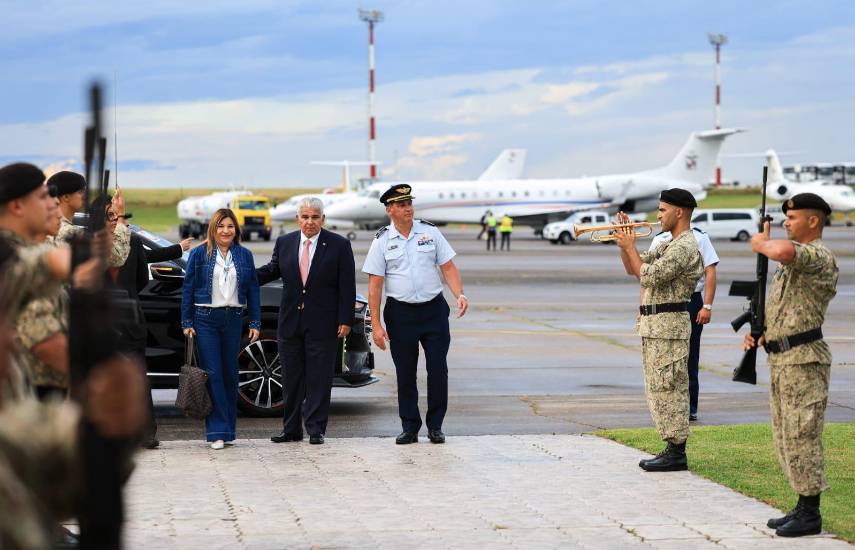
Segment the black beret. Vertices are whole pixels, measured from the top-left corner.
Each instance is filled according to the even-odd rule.
[[[697,207],[697,203],[693,195],[689,192],[680,188],[673,188],[662,191],[660,197],[660,201],[669,204],[680,207],[689,208],[693,208]]]
[[[818,210],[824,212],[827,216],[831,214],[832,210],[826,201],[818,195],[813,193],[800,193],[793,196],[782,204],[782,211],[786,214],[788,210],[809,209]]]
[[[380,202],[385,205],[394,202],[396,202],[415,199],[411,194],[411,186],[404,184],[395,184],[380,196]]]
[[[45,178],[43,172],[37,167],[28,163],[15,163],[0,168],[0,203],[4,203],[24,196],[38,188],[44,183]]]
[[[52,175],[47,181],[47,185],[56,187],[58,196],[75,193],[81,191],[86,187],[86,183],[84,177],[77,173],[69,171],[61,171]]]

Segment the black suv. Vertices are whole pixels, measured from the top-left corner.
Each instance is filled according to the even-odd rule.
[[[176,388],[180,368],[184,361],[185,340],[180,324],[180,310],[183,279],[187,256],[186,252],[183,257],[177,260],[149,265],[150,283],[138,294],[147,325],[148,335],[146,358],[148,376],[154,388]],[[238,405],[244,413],[255,416],[274,416],[282,414],[283,400],[281,381],[281,364],[277,348],[276,327],[282,288],[281,282],[274,282],[260,287],[262,326],[260,339],[251,345],[245,335],[239,361],[239,378]],[[379,381],[373,375],[374,361],[370,345],[370,315],[365,298],[358,296],[354,306],[354,321],[351,333],[344,339],[340,339],[333,387],[361,387]],[[142,239],[144,247],[150,250],[174,245],[169,241],[134,225],[130,225],[132,231]],[[248,332],[246,325],[243,334]]]

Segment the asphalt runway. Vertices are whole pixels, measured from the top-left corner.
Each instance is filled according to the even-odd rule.
[[[451,317],[452,345],[449,357],[449,409],[443,429],[450,435],[574,433],[609,427],[651,426],[644,397],[640,353],[640,339],[633,331],[639,294],[638,281],[624,274],[616,246],[584,242],[561,246],[534,237],[529,227],[515,230],[511,252],[486,252],[485,242],[475,240],[479,229],[453,226],[442,229],[459,255],[454,259],[461,271],[471,310],[464,318]],[[721,260],[712,320],[702,333],[699,424],[769,422],[768,372],[763,351],[758,356],[758,385],[731,382],[729,375],[742,356],[742,333],[736,335],[728,323],[742,312],[747,300],[726,295],[732,280],[752,280],[756,261],[747,243],[713,241]],[[829,227],[824,239],[837,255],[840,272],[837,297],[831,302],[823,329],[834,356],[827,421],[855,421],[855,228]],[[400,431],[396,400],[395,373],[389,353],[375,350],[377,384],[357,389],[335,389],[327,437],[394,436]],[[169,405],[175,391],[156,390],[160,439],[190,439],[203,437],[202,423],[179,417]],[[266,437],[281,430],[281,419],[239,418],[239,437]],[[357,263],[357,292],[367,295],[367,277],[359,272],[374,233],[360,231],[353,245]],[[273,243],[249,242],[258,266],[269,260]],[[422,398],[426,387],[423,364],[419,375]],[[774,228],[772,237],[784,237],[783,229]],[[650,239],[641,239],[639,247],[648,245]]]

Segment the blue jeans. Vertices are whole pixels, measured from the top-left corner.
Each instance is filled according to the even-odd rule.
[[[206,420],[206,440],[210,442],[218,440],[231,441],[235,439],[236,429],[236,414],[238,383],[238,357],[240,350],[242,319],[242,308],[229,307],[225,308],[214,308],[195,306],[194,322],[200,366],[208,373],[208,386],[214,408]]]

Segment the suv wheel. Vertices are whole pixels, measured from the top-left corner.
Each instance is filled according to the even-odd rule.
[[[736,239],[737,240],[741,242],[743,242],[748,241],[750,237],[749,233],[743,230],[737,234]]]
[[[245,413],[252,416],[266,416],[270,417],[281,415],[284,402],[283,389],[281,382],[281,364],[278,351],[278,345],[275,339],[266,338],[247,345],[242,349],[239,356],[238,397],[238,406]]]
[[[569,232],[565,231],[559,235],[559,241],[560,241],[562,245],[567,245],[573,240],[572,237]]]

